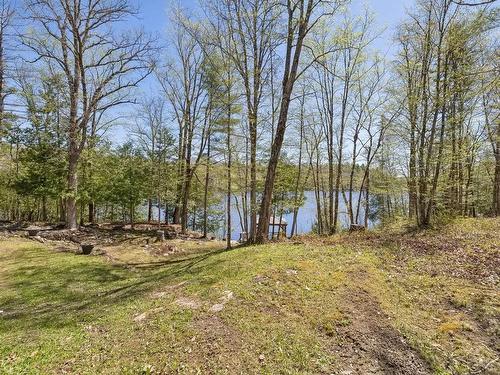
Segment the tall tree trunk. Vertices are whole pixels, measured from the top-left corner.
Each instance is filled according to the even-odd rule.
[[[134,213],[135,209],[134,204],[131,203],[129,206],[129,217],[131,228],[134,229]]]
[[[78,226],[77,221],[77,207],[76,203],[77,197],[77,188],[78,184],[77,175],[77,171],[79,155],[76,149],[77,147],[74,141],[70,141],[69,157],[68,168],[67,185],[66,208],[65,212],[66,216],[66,227],[72,230],[76,230]]]
[[[161,199],[160,195],[158,195],[157,200],[158,207],[157,211],[158,213],[158,217],[157,221],[159,229],[161,226]]]
[[[66,221],[66,204],[65,199],[61,197],[58,202],[59,210],[59,220],[61,223]]]
[[[280,109],[276,130],[276,134],[271,149],[271,153],[267,171],[262,199],[259,212],[259,222],[257,230],[256,239],[257,244],[267,241],[270,212],[276,172],[286,129],[289,108],[295,82],[297,78],[300,57],[304,40],[308,32],[310,31],[309,20],[314,7],[314,1],[310,0],[307,1],[303,0],[300,20],[297,25],[293,25],[294,8],[288,2],[288,31],[282,94]],[[294,41],[294,35],[296,31],[298,32],[296,41]],[[294,46],[293,56],[292,51]]]
[[[88,219],[90,224],[95,224],[95,219],[96,221],[95,214],[95,204],[93,200],[91,200],[88,204]]]
[[[365,185],[366,183],[365,193],[366,197],[365,204],[365,209],[364,224],[365,228],[368,228],[369,218],[370,204],[369,199],[370,201],[370,174],[369,167],[366,174],[366,180]],[[361,190],[360,193],[361,195]]]
[[[441,112],[441,127],[440,132],[438,152],[434,174],[432,183],[426,215],[426,221],[427,226],[430,222],[431,218],[435,205],[435,197],[440,174],[442,160],[443,156],[444,144],[444,140],[446,120],[446,108],[447,102],[446,98],[447,94],[447,84],[448,62],[448,58],[446,58],[444,64],[443,92]]]
[[[268,166],[262,199],[260,207],[260,211],[258,228],[256,236],[256,243],[262,243],[267,240],[267,236],[272,198],[274,187],[274,183],[276,176],[276,171],[280,155],[286,129],[286,124],[293,84],[290,83],[285,86],[284,95],[282,101],[275,139],[271,149],[271,154]]]
[[[282,228],[281,226],[283,215],[283,210],[281,207],[280,212],[279,223],[278,230],[277,239],[280,239],[281,232]],[[285,238],[286,236],[286,232],[285,232],[284,236],[285,234]]]
[[[47,200],[46,196],[43,196],[42,199],[41,217],[41,219],[44,223],[45,222],[47,221]]]
[[[493,214],[496,216],[500,216],[500,124],[497,120],[496,127],[496,138],[494,142],[496,146],[494,148],[495,164],[495,168],[493,184]]]
[[[231,140],[231,120],[232,116],[231,109],[231,99],[230,95],[231,95],[230,89],[228,89],[228,105],[227,132],[226,144],[228,153],[227,156],[227,208],[227,225],[226,248],[231,250],[231,236],[232,232],[231,215],[231,194],[232,186],[231,173],[232,163]],[[230,83],[231,78],[229,78]]]
[[[181,230],[184,235],[187,230],[188,213],[189,195],[191,187],[192,177],[192,172],[189,168],[186,172],[185,180],[181,204]]]
[[[150,198],[148,198],[148,218],[147,220],[149,224],[152,220],[152,214],[153,210],[152,205],[152,199]]]
[[[302,167],[302,155],[304,132],[304,97],[305,95],[303,91],[300,115],[300,128],[299,145],[298,168],[294,194],[294,198],[293,217],[291,230],[290,237],[293,237],[296,231],[297,219],[299,209],[298,205],[299,201],[299,189],[301,177]]]
[[[323,227],[322,218],[321,205],[321,201],[319,181],[319,174],[317,164],[315,169],[312,158],[314,156],[310,154],[310,161],[309,163],[312,170],[315,197],[316,207],[317,230],[317,234],[322,234]]]
[[[333,131],[333,121],[329,121],[329,131],[327,136],[328,148],[328,211],[328,216],[324,215],[327,220],[326,226],[330,227],[335,220],[335,200],[334,177],[334,163],[333,140],[334,136]]]
[[[245,146],[246,150],[245,155],[244,189],[241,193],[242,205],[242,216],[240,220],[243,232],[247,233],[247,241],[249,241],[248,233],[250,232],[251,222],[250,224],[251,209],[249,206],[249,195],[250,191],[249,182],[249,171],[248,148],[248,138],[245,141]]]
[[[346,110],[347,104],[347,97],[349,89],[348,86],[348,82],[344,82],[344,91],[342,107],[341,122],[339,138],[339,142],[337,166],[335,182],[335,192],[334,215],[333,221],[334,222],[330,223],[329,234],[333,234],[337,232],[338,219],[339,215],[339,195],[341,187],[343,154],[343,147],[344,139]]]
[[[210,176],[209,178],[210,168],[210,160],[211,142],[211,138],[209,134],[207,142],[207,157],[205,175],[204,199],[203,204],[203,238],[207,238],[208,228],[208,192],[209,184]]]
[[[256,164],[257,136],[257,114],[255,113],[249,118],[250,122],[250,232],[249,241],[254,243],[256,234],[257,226],[257,185]]]
[[[79,224],[80,226],[84,226],[84,214],[85,206],[84,202],[80,202],[79,219]]]
[[[408,186],[409,194],[408,215],[411,220],[416,216],[417,208],[417,164],[416,149],[417,116],[416,109],[412,103],[412,108],[410,111],[410,144],[409,167],[409,175]],[[409,96],[413,96],[411,93]]]
[[[352,162],[349,179],[349,190],[348,209],[350,224],[357,224],[357,218],[354,217],[353,200],[354,180],[354,176],[356,167],[357,151],[357,142],[359,134],[359,129],[360,128],[356,127],[353,140]],[[361,195],[361,190],[360,193]]]
[[[186,149],[185,142],[186,125],[184,122],[184,127],[179,127],[179,138],[178,151],[177,174],[176,197],[174,210],[173,213],[173,224],[181,224],[182,199],[185,180],[185,168],[184,166]]]

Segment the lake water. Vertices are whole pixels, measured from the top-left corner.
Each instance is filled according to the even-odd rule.
[[[303,234],[310,233],[316,224],[317,220],[317,215],[316,200],[314,191],[305,191],[305,201],[303,206],[298,209],[296,234]],[[232,201],[231,212],[232,228],[231,239],[236,240],[240,239],[240,234],[243,230],[237,209],[234,197]],[[339,200],[339,226],[346,228],[349,224],[349,220],[346,205],[341,194]],[[293,212],[283,214],[283,218],[287,223],[287,236],[291,234],[293,218]],[[362,196],[359,218],[360,223],[364,223],[364,199]],[[225,228],[220,228],[217,232],[217,237],[224,238],[226,234]],[[360,192],[353,192],[353,204],[355,209]],[[225,211],[226,203],[226,198],[221,203],[219,209]],[[369,227],[373,227],[377,221],[369,219]],[[347,199],[349,199],[349,193],[346,192]],[[276,222],[280,221],[277,214]],[[274,232],[277,233],[277,226]]]
[[[304,203],[298,210],[296,234],[303,234],[310,233],[316,224],[317,218],[316,200],[314,191],[304,191],[305,200]],[[212,225],[211,233],[221,239],[226,237],[226,199],[224,196],[218,205],[211,207],[212,215],[209,220],[210,224],[216,223],[218,225]],[[243,229],[237,207],[236,199],[232,196],[231,209],[232,232],[231,237],[232,240],[238,240]],[[345,202],[343,196],[340,194],[339,207],[339,225],[344,228],[348,228],[349,220]],[[291,234],[293,218],[293,212],[285,212],[282,218],[288,223],[286,231],[287,237]],[[364,199],[362,196],[359,217],[359,223],[364,223]],[[377,224],[376,215],[371,212],[369,217],[368,226],[372,227]],[[360,192],[353,192],[353,202],[355,210],[357,202]],[[143,217],[147,217],[147,206],[142,206],[140,210]],[[370,199],[370,203],[371,211],[376,209],[374,200]],[[157,220],[157,207],[153,207],[153,218]],[[202,213],[198,212],[197,223],[201,224],[203,219],[199,217]],[[164,220],[164,210],[161,208],[161,216],[163,222]],[[350,194],[346,192],[347,200]],[[279,220],[278,214],[275,221]],[[188,221],[192,223],[192,217]],[[192,230],[192,224],[188,225]],[[203,230],[197,226],[197,230]],[[277,226],[274,233],[277,234]],[[241,196],[237,198],[241,201]],[[249,224],[251,219],[248,219]]]

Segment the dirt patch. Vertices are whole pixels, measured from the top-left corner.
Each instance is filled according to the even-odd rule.
[[[439,327],[439,332],[441,336],[446,336],[451,340],[456,340],[466,344],[469,350],[449,359],[450,365],[456,364],[462,368],[466,367],[471,374],[500,374],[500,347],[498,339],[498,334],[500,331],[500,316],[497,314],[486,314],[481,308],[482,298],[495,298],[493,297],[486,297],[479,292],[477,298],[468,306],[461,305],[454,299],[445,300],[442,307],[446,309],[446,315]]]
[[[165,257],[176,254],[181,254],[186,252],[182,249],[174,245],[166,243],[163,243],[156,246],[149,246],[148,249],[151,255],[158,256],[163,256]]]
[[[421,272],[435,276],[448,276],[466,279],[487,286],[498,286],[500,282],[500,275],[498,271],[500,267],[500,220],[488,220],[480,222],[474,229],[462,228],[458,225],[451,225],[439,231],[433,230],[424,230],[392,229],[388,228],[383,231],[354,232],[347,235],[343,234],[327,237],[303,236],[302,240],[310,245],[347,246],[353,249],[364,250],[378,249],[384,251],[392,248],[398,265],[403,265],[410,261],[422,260],[418,266]],[[432,256],[432,262],[427,261]]]
[[[174,302],[176,305],[182,308],[189,309],[196,309],[200,308],[202,304],[198,301],[190,298],[184,297],[178,297]]]
[[[191,346],[193,349],[190,360],[197,363],[202,373],[255,373],[255,368],[258,364],[258,360],[256,357],[254,363],[248,363],[248,359],[244,361],[243,357],[245,349],[242,343],[241,335],[235,328],[231,326],[223,319],[217,315],[205,315],[193,323],[197,334],[191,338]]]
[[[427,363],[390,324],[390,319],[381,309],[378,302],[366,291],[358,287],[348,289],[344,297],[341,307],[343,314],[348,318],[348,323],[341,326],[336,327],[338,342],[333,349],[338,359],[338,365],[334,373],[345,374],[406,374],[410,375],[431,374],[431,369]],[[359,278],[360,274],[355,276]]]
[[[434,262],[422,262],[421,271],[435,276],[440,275],[444,275],[462,278],[474,281],[483,285],[498,285],[500,278],[498,274],[498,269],[500,269],[500,253],[497,248],[493,248],[486,241],[482,242],[480,236],[474,239],[466,238],[459,236],[452,238],[445,235],[437,234],[431,237],[417,236],[401,236],[396,242],[398,245],[398,256],[396,260],[404,261],[407,259],[417,259],[423,256],[427,257],[432,256]]]

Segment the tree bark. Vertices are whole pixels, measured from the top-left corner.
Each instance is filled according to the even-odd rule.
[[[259,222],[256,235],[256,243],[262,243],[267,241],[270,212],[277,167],[285,134],[289,108],[294,85],[297,77],[299,62],[304,39],[309,31],[309,21],[313,8],[313,0],[307,0],[307,7],[301,15],[298,26],[298,34],[296,43],[294,43],[294,39],[295,28],[293,24],[293,16],[294,11],[288,2],[288,29],[287,44],[281,104],[276,130],[276,134],[271,149],[271,153],[267,171],[262,199],[259,212]],[[295,48],[292,61],[292,49],[295,44]],[[301,6],[305,5],[303,0]]]
[[[210,170],[210,160],[211,142],[211,138],[209,134],[207,144],[207,157],[205,175],[204,199],[203,204],[203,238],[207,238],[208,230],[208,190],[210,178],[209,176]]]
[[[96,219],[95,216],[95,205],[94,201],[90,201],[88,204],[88,217],[89,223],[94,224]]]
[[[79,154],[75,147],[74,141],[71,141],[70,143],[68,167],[67,188],[66,207],[65,211],[66,217],[66,225],[68,229],[75,230],[78,228],[77,219],[77,207],[76,203],[77,195],[77,188],[78,184],[77,173]]]
[[[152,220],[152,211],[153,213],[152,204],[152,199],[150,198],[148,198],[148,216],[147,220],[149,224]]]

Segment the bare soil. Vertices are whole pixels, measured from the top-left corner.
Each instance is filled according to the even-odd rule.
[[[351,286],[346,290],[341,307],[344,314],[348,320],[346,324],[336,328],[337,344],[332,348],[339,359],[334,373],[346,375],[351,374],[374,374],[415,375],[432,374],[430,367],[417,351],[412,348],[401,334],[391,326],[390,319],[381,309],[377,300],[367,291],[358,286]],[[349,276],[358,283],[365,278],[364,272],[357,272]]]

